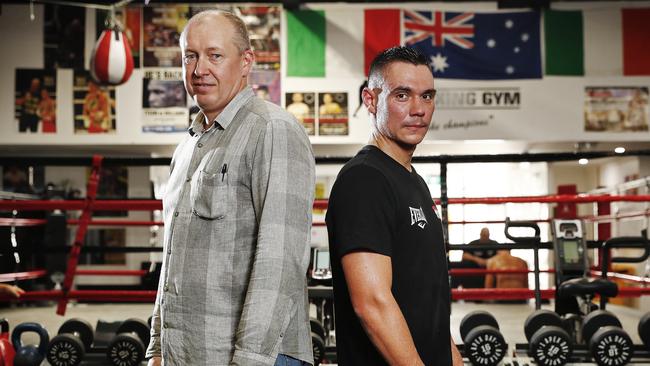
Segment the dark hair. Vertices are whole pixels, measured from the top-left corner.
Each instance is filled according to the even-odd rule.
[[[429,67],[429,62],[428,58],[416,49],[404,46],[398,46],[386,49],[377,55],[372,61],[368,75],[368,80],[370,80],[374,77],[381,76],[376,74],[381,74],[386,66],[395,62],[403,62],[415,65],[424,65]]]

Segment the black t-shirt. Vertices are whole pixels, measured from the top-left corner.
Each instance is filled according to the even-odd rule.
[[[424,181],[414,169],[410,172],[375,146],[366,146],[342,168],[332,189],[326,219],[328,230],[334,289],[338,365],[370,366],[387,364],[367,335],[353,309],[341,265],[341,257],[353,251],[368,251],[390,256],[392,265],[392,293],[402,311],[420,357],[427,366],[449,366],[451,362],[450,341],[450,295],[446,257],[441,224],[429,191]]]

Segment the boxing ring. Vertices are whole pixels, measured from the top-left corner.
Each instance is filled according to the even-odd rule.
[[[69,301],[150,302],[155,301],[156,291],[122,290],[76,290],[73,285],[76,276],[128,276],[143,277],[149,273],[145,270],[78,270],[79,254],[99,250],[110,252],[161,252],[163,248],[147,246],[129,246],[121,248],[84,248],[84,238],[89,226],[112,226],[161,227],[163,222],[150,220],[106,219],[92,219],[93,211],[111,210],[152,211],[162,210],[162,202],[158,200],[98,200],[96,196],[101,167],[108,165],[138,166],[169,165],[170,158],[107,158],[96,156],[91,158],[11,157],[0,157],[0,165],[10,165],[19,160],[31,165],[64,166],[91,166],[91,173],[87,182],[86,198],[76,200],[40,200],[10,199],[0,200],[0,211],[13,212],[13,218],[0,218],[0,226],[19,227],[31,227],[45,225],[46,219],[15,218],[16,213],[26,211],[48,211],[59,210],[80,212],[79,217],[66,219],[67,225],[76,226],[76,233],[72,244],[53,248],[42,248],[46,252],[67,253],[67,266],[60,290],[29,291],[18,299],[0,295],[0,301],[57,301],[57,314],[64,315]],[[493,205],[526,203],[557,204],[609,204],[619,202],[650,202],[650,195],[612,194],[604,191],[591,194],[560,194],[537,196],[495,197],[447,197],[447,165],[482,162],[548,162],[628,156],[650,156],[650,150],[641,150],[620,154],[609,152],[524,154],[414,157],[414,163],[436,163],[440,165],[441,196],[434,200],[439,207],[443,226],[471,224],[498,224],[506,221],[496,219],[449,221],[448,216],[448,205],[469,205],[482,204]],[[457,300],[525,300],[535,298],[535,291],[531,289],[488,289],[467,288],[452,290],[452,299]],[[610,273],[607,275],[630,284],[619,289],[619,297],[638,297],[650,294],[649,277]],[[491,274],[527,274],[535,271],[470,269],[450,269],[450,276],[471,276]],[[446,243],[448,250],[495,249],[534,249],[529,245],[518,243],[514,244],[482,245],[475,247],[471,245]],[[47,271],[37,268],[25,272],[0,274],[0,282],[18,281],[41,278],[48,275]],[[606,223],[635,215],[620,216],[608,214],[577,217],[591,223]],[[318,164],[343,164],[350,158],[342,157],[324,157],[315,159]],[[555,288],[540,289],[541,299],[552,299],[555,295]],[[315,200],[313,209],[326,210],[327,200]],[[602,241],[588,241],[589,249],[601,250]],[[550,242],[539,244],[539,249],[553,249]],[[649,216],[650,210],[637,212],[635,216]],[[597,268],[593,268],[591,275],[598,278],[601,274]],[[538,269],[540,273],[553,274],[553,269]],[[315,221],[313,225],[321,228],[325,222]],[[549,219],[532,220],[544,225]]]

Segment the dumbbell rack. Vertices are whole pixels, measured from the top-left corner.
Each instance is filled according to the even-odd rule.
[[[594,364],[590,351],[586,345],[576,344],[573,347],[573,352],[570,360],[567,364],[584,363],[592,365]],[[643,345],[634,345],[634,354],[631,361],[628,365],[640,364],[641,365],[646,365],[650,364],[650,351]],[[528,357],[529,349],[530,345],[527,343],[516,343],[514,351],[514,355],[517,357]]]

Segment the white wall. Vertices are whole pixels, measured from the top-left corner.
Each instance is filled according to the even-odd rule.
[[[4,55],[0,70],[0,143],[9,146],[57,145],[106,147],[123,145],[162,146],[174,146],[180,139],[183,133],[141,133],[142,69],[136,69],[128,82],[116,90],[117,131],[113,134],[77,135],[72,130],[72,71],[68,69],[57,69],[57,134],[18,134],[13,112],[15,68],[43,68],[43,4],[35,4],[35,21],[29,21],[29,5],[3,5],[0,21],[0,51]],[[582,105],[585,85],[650,85],[650,77],[546,77],[540,80],[476,81],[441,79],[436,82],[436,88],[468,88],[513,87],[521,89],[522,103],[519,109],[512,111],[483,109],[472,112],[450,109],[439,109],[434,116],[434,122],[439,125],[450,119],[483,118],[489,115],[492,121],[489,128],[468,129],[432,130],[427,138],[431,141],[450,140],[511,140],[534,141],[614,140],[643,141],[650,139],[650,133],[585,133],[582,129]],[[342,37],[351,42],[343,47],[332,43],[327,45],[329,71],[333,71],[334,55],[338,55],[338,69],[324,78],[282,77],[282,92],[297,91],[343,91],[348,92],[350,115],[349,136],[320,136],[311,138],[314,145],[356,145],[365,143],[369,132],[367,115],[363,110],[355,117],[351,116],[358,103],[358,88],[364,78],[362,67],[362,31],[363,9],[367,7],[396,7],[396,4],[309,4],[309,8],[326,10],[327,34],[330,38]],[[419,9],[498,11],[495,2],[478,3],[400,3],[399,7]],[[95,42],[94,10],[86,12],[88,26],[85,36],[88,55],[90,46]],[[605,3],[599,2],[598,7],[616,9],[628,4],[612,2]],[[579,3],[563,7],[579,9],[592,5]],[[286,44],[286,31],[283,31],[282,45]],[[637,2],[632,6],[641,6],[650,2]]]

